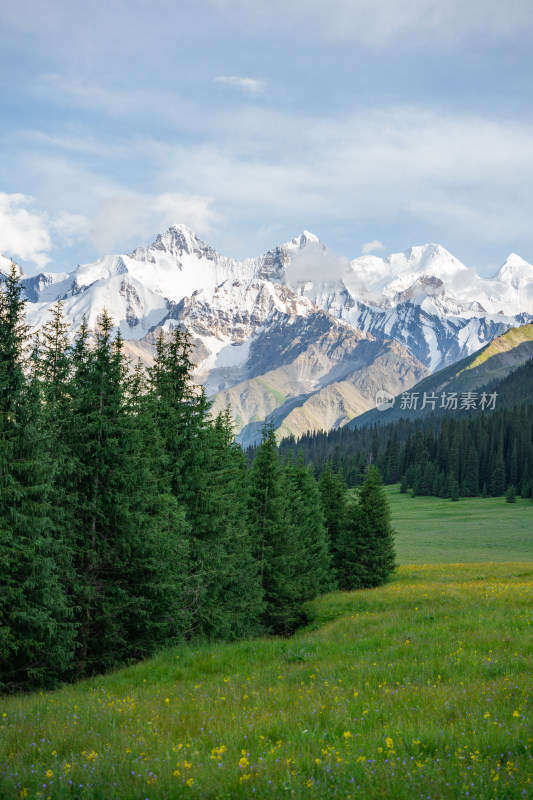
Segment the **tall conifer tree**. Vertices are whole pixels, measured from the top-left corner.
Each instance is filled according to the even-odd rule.
[[[339,587],[345,589],[354,589],[378,586],[387,581],[395,567],[394,534],[391,524],[389,507],[383,488],[379,471],[371,464],[364,482],[358,493],[357,501],[349,505],[347,522],[341,542],[342,561],[338,577]]]
[[[132,406],[121,350],[121,336],[112,337],[112,322],[104,311],[93,348],[89,347],[87,330],[83,327],[74,348],[73,405],[68,442],[75,467],[70,480],[69,496],[75,500],[77,510],[73,521],[75,546],[75,604],[79,611],[79,647],[77,655],[79,673],[92,672],[132,658],[143,657],[164,641],[175,641],[180,632],[179,577],[184,571],[185,546],[182,515],[167,500],[154,474],[150,458],[146,458],[146,441],[139,424],[139,410]]]
[[[249,510],[248,516],[253,538],[255,556],[259,565],[259,578],[265,605],[262,620],[266,629],[274,633],[287,634],[293,631],[301,620],[301,595],[298,571],[300,555],[296,533],[291,521],[284,489],[276,442],[274,426],[271,422],[264,425],[262,439],[250,472]]]
[[[11,271],[0,287],[0,683],[7,687],[20,687],[53,681],[65,671],[72,654],[74,629],[69,620],[68,607],[59,578],[57,563],[58,546],[50,514],[51,483],[54,466],[48,456],[41,418],[42,411],[41,388],[37,380],[32,380],[24,375],[24,360],[27,332],[23,319],[24,306],[21,284],[13,265]]]
[[[342,539],[346,524],[347,502],[347,487],[342,477],[331,469],[331,465],[328,461],[319,481],[319,487],[324,515],[326,531],[332,558],[333,576],[338,575],[342,570],[343,557],[342,552]]]
[[[301,461],[295,465],[289,460],[285,468],[284,480],[289,501],[289,519],[292,523],[298,543],[299,554],[299,568],[298,573],[300,584],[299,590],[303,601],[309,600],[334,588],[332,561],[319,488],[313,476]]]
[[[194,385],[192,378],[191,346],[187,333],[177,328],[166,341],[161,333],[157,343],[155,364],[150,371],[150,386],[154,399],[157,424],[166,447],[167,467],[172,492],[184,509],[190,529],[190,579],[189,583],[192,630],[193,634],[230,638],[248,633],[255,629],[260,608],[261,592],[257,580],[257,566],[252,556],[252,547],[245,521],[246,495],[243,491],[243,466],[239,452],[231,446],[232,435],[226,414],[214,425],[208,415],[210,406],[202,389]]]

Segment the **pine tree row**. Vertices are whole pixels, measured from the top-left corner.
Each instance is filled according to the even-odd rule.
[[[24,298],[14,270],[0,285],[0,687],[6,690],[46,685],[91,674],[150,655],[154,650],[194,637],[232,639],[261,633],[290,634],[303,620],[302,603],[338,585],[343,589],[377,585],[387,578],[394,566],[391,529],[377,471],[368,474],[368,492],[350,504],[345,485],[338,484],[333,506],[324,484],[319,488],[310,470],[298,463],[280,461],[272,426],[265,426],[263,440],[249,469],[243,451],[234,444],[229,412],[210,419],[208,400],[192,382],[189,338],[178,329],[169,338],[159,336],[153,368],[130,370],[123,356],[120,334],[113,335],[112,320],[104,312],[94,333],[83,325],[71,345],[58,300],[50,320],[31,341],[24,325]]]
[[[533,404],[529,402],[484,413],[479,412],[460,416],[434,416],[417,421],[401,420],[391,424],[351,430],[346,428],[328,433],[307,434],[297,441],[286,440],[280,444],[282,455],[294,450],[306,464],[312,464],[316,476],[320,477],[329,462],[351,487],[361,484],[370,463],[376,465],[387,484],[401,482],[403,491],[412,490],[414,495],[431,495],[456,499],[463,496],[502,496],[508,493],[531,499],[533,491]],[[517,371],[518,397],[525,394],[525,386],[529,384],[529,397],[533,396],[533,360]],[[512,397],[510,390],[501,395]],[[503,390],[510,380],[502,383]]]
[[[399,457],[399,469],[402,476],[402,489],[412,488],[414,494],[439,496],[457,499],[461,496],[502,496],[510,489],[526,498],[531,498],[533,479],[533,407],[524,405],[511,410],[505,409],[487,414],[480,414],[461,420],[445,419],[437,432],[430,428],[423,433],[418,430],[414,436],[409,436]]]

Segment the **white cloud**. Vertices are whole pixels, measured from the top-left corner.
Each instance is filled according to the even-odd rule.
[[[46,215],[28,208],[33,202],[33,198],[22,194],[8,194],[0,192],[0,252],[10,258],[33,262],[42,270],[50,260],[49,253],[52,245],[49,229],[49,223]]]
[[[86,216],[79,214],[72,214],[68,212],[61,212],[50,220],[50,228],[52,232],[62,239],[63,244],[68,245],[72,244],[74,240],[86,237],[89,223]]]
[[[374,240],[363,244],[362,249],[362,254],[367,255],[378,250],[384,250],[385,248],[384,244],[378,240]]]
[[[209,0],[221,16],[225,15],[230,23],[250,31],[285,31],[293,35],[301,34],[314,39],[327,38],[351,40],[370,45],[394,44],[404,48],[415,49],[433,48],[437,45],[461,42],[465,37],[478,35],[505,38],[517,33],[531,31],[533,24],[533,7],[530,0],[509,0],[504,4],[499,0],[466,0],[395,0],[290,0],[257,0],[252,4],[247,0]]]
[[[216,198],[217,208],[232,219],[261,220],[266,226],[273,220],[301,219],[312,226],[315,219],[343,221],[358,219],[358,225],[375,225],[376,221],[411,220],[434,230],[437,225],[494,241],[503,233],[508,238],[527,234],[533,209],[529,177],[533,172],[533,126],[527,123],[447,113],[408,106],[369,111],[339,119],[317,119],[261,112],[244,120],[235,114],[232,136],[226,136],[223,142],[195,147],[167,147],[160,151],[161,167],[168,180],[182,183],[199,194]]]
[[[290,284],[294,285],[301,281],[315,280],[320,281],[338,281],[349,266],[347,260],[338,256],[319,242],[309,242],[304,249],[297,250],[292,257],[290,265],[287,269],[287,274]]]
[[[138,245],[148,237],[164,230],[174,223],[183,223],[201,235],[209,233],[218,216],[212,208],[212,198],[197,196],[179,192],[168,192],[157,195],[149,195],[124,192],[107,197],[101,201],[98,211],[89,228],[88,235],[95,248],[100,254],[114,252],[117,248],[123,251],[131,244]]]
[[[265,84],[263,81],[251,78],[234,76],[217,76],[213,80],[218,83],[236,87],[250,94],[255,95],[262,93],[265,88]]]
[[[397,229],[426,231],[419,240],[405,242],[405,246],[430,240],[449,246],[455,237],[489,246],[491,242],[529,241],[533,206],[529,177],[533,172],[533,124],[526,117],[521,121],[452,113],[412,106],[396,106],[328,119],[254,106],[239,110],[214,112],[203,124],[201,142],[169,143],[155,138],[138,136],[110,142],[103,138],[98,170],[88,159],[71,156],[72,150],[52,154],[36,151],[16,165],[19,175],[24,176],[42,205],[46,198],[49,208],[69,208],[69,215],[44,217],[19,204],[18,209],[32,214],[42,236],[39,266],[46,262],[51,243],[87,235],[99,254],[112,251],[124,252],[173,223],[181,221],[220,247],[232,236],[240,238],[239,252],[250,255],[278,243],[274,224],[284,238],[291,238],[303,228],[326,228],[332,224],[364,242],[368,253],[380,244],[363,239],[365,230]],[[139,175],[132,166],[143,164]]]

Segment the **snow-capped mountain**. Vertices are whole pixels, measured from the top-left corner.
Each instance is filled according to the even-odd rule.
[[[400,391],[426,375],[475,351],[506,330],[533,321],[533,267],[513,253],[493,279],[482,278],[439,245],[429,244],[383,258],[364,256],[350,261],[338,257],[308,231],[258,257],[238,261],[221,255],[183,225],[174,225],[147,247],[140,247],[129,254],[106,256],[66,274],[45,273],[23,280],[28,301],[28,323],[35,328],[43,324],[56,297],[63,297],[66,318],[74,333],[84,316],[92,327],[105,307],[121,331],[131,353],[149,360],[155,330],[171,331],[175,325],[187,325],[194,340],[199,379],[210,395],[221,394],[240,409],[241,427],[256,423],[274,408],[300,419],[298,426],[324,427],[320,411],[309,411],[311,398],[321,392],[328,419],[336,424],[373,403],[373,381],[360,382],[358,370],[367,370],[373,360],[393,350],[394,390]],[[364,389],[355,399],[354,385]]]

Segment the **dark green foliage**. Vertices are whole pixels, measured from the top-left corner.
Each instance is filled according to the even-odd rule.
[[[459,485],[456,479],[452,477],[450,488],[450,497],[453,502],[457,502],[460,498],[460,490]]]
[[[511,485],[507,488],[506,495],[506,502],[509,503],[516,503],[516,490],[514,486],[515,485]]]
[[[451,497],[450,474],[458,484],[460,496],[480,496],[484,489],[493,496],[502,496],[511,482],[520,494],[524,483],[526,493],[533,480],[529,464],[533,463],[533,404],[510,409],[505,408],[444,418],[438,415],[417,421],[402,420],[386,426],[355,429],[344,428],[325,434],[312,434],[292,443],[292,450],[308,464],[312,463],[315,473],[320,477],[334,451],[343,476],[355,476],[355,483],[361,483],[361,465],[367,463],[369,454],[377,451],[376,464],[384,476],[385,482],[391,482],[394,475],[396,439],[399,446],[398,466],[399,478],[403,490],[413,489],[413,495],[431,495]],[[523,372],[523,380],[532,378],[533,366]],[[289,444],[282,442],[280,449],[282,453],[289,451]],[[529,398],[533,397],[533,382],[531,382]]]
[[[343,559],[341,541],[346,523],[348,493],[346,485],[341,476],[333,471],[328,463],[319,480],[319,485],[327,535],[332,558],[334,574],[337,574],[342,564]]]
[[[501,439],[496,456],[491,478],[491,494],[494,496],[499,496],[504,494],[506,486],[506,472],[503,454],[503,442]]]
[[[24,361],[27,336],[23,321],[24,302],[21,297],[20,284],[13,266],[11,273],[0,286],[0,684],[7,689],[52,682],[65,671],[72,655],[74,630],[69,620],[69,608],[61,585],[57,560],[59,548],[51,518],[51,502],[53,466],[48,457],[46,436],[43,431],[40,386],[36,380],[25,380]]]
[[[371,465],[364,482],[357,494],[357,498],[348,507],[346,525],[340,542],[339,553],[343,558],[339,560],[338,577],[339,588],[348,590],[378,586],[387,581],[395,568],[394,537],[388,504],[382,485],[381,477],[376,467]]]
[[[249,475],[248,517],[254,549],[254,555],[258,563],[259,580],[264,602],[262,621],[265,628],[272,632],[285,635],[291,633],[301,621],[301,583],[299,575],[300,552],[296,530],[290,518],[287,493],[278,454],[273,424],[265,423],[262,439]]]
[[[67,495],[77,506],[69,539],[74,553],[74,584],[72,588],[74,604],[77,609],[78,635],[77,672],[84,674],[148,654],[161,642],[176,640],[182,629],[181,598],[186,548],[185,538],[186,524],[181,511],[154,470],[154,452],[146,459],[146,428],[139,428],[139,412],[131,398],[121,352],[121,337],[111,338],[111,321],[104,312],[93,349],[88,348],[83,331],[75,347],[72,403],[68,444],[75,467],[67,483]]]
[[[503,495],[508,485],[512,483],[521,494],[523,482],[527,494],[533,479],[529,465],[533,462],[533,358],[503,380],[478,390],[479,397],[496,392],[496,409],[472,412],[458,410],[447,415],[436,412],[424,418],[405,418],[389,424],[373,425],[355,429],[345,427],[326,433],[305,434],[297,442],[283,441],[280,446],[282,457],[291,451],[302,456],[305,464],[311,464],[318,478],[333,457],[339,471],[351,487],[361,484],[368,461],[376,464],[388,484],[400,480],[404,490],[413,489],[415,494],[433,494],[451,497],[450,473],[458,483],[460,496],[480,496],[485,485],[487,493],[497,496]]]
[[[316,482],[310,471],[301,462],[295,466],[290,460],[285,468],[284,483],[287,489],[288,509],[288,519],[293,525],[298,542],[299,558],[299,594],[303,601],[309,600],[334,588],[330,550],[320,492]]]
[[[222,415],[213,426],[208,416],[209,405],[202,390],[191,383],[190,344],[186,333],[177,328],[168,342],[159,336],[154,367],[150,371],[150,384],[156,423],[166,451],[166,469],[172,493],[184,509],[190,530],[189,539],[190,564],[187,591],[191,634],[230,639],[256,631],[261,607],[261,595],[249,532],[246,523],[246,494],[243,490],[244,481],[244,464],[240,450],[232,444],[233,437],[228,415]]]
[[[206,428],[203,445],[205,458],[197,497],[201,499],[204,516],[202,530],[204,536],[196,538],[196,552],[203,571],[204,589],[203,602],[198,611],[196,632],[212,637],[228,639],[250,635],[259,631],[262,608],[262,593],[258,578],[258,564],[253,555],[252,536],[246,521],[247,504],[245,460],[241,449],[233,443],[233,430],[228,410],[218,416],[214,425]],[[198,531],[199,527],[191,516],[192,529]],[[198,516],[198,505],[195,510]]]

